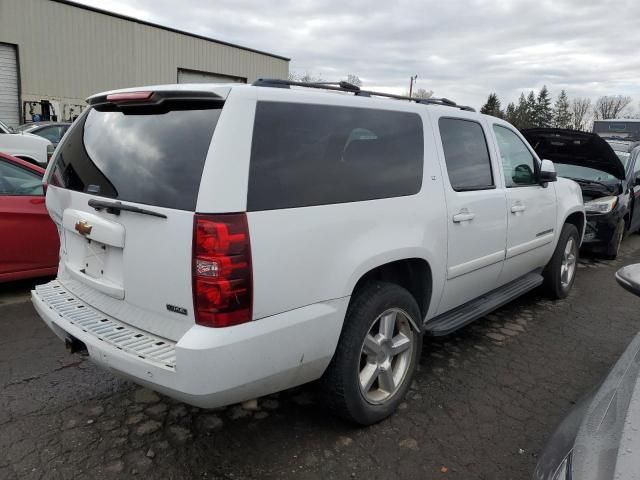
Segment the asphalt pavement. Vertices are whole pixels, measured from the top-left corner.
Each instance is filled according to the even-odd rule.
[[[552,302],[537,290],[451,336],[434,340],[426,338],[419,371],[405,402],[395,416],[368,429],[357,429],[330,416],[319,402],[314,384],[240,405],[209,411],[190,407],[124,381],[96,367],[87,358],[67,354],[63,344],[44,325],[30,304],[28,292],[37,281],[0,285],[0,478],[67,479],[79,478],[338,479],[529,479],[537,456],[555,426],[576,401],[600,381],[640,328],[640,300],[617,286],[613,275],[620,266],[640,262],[640,234],[625,240],[622,254],[617,261],[581,260],[574,289],[568,299]]]

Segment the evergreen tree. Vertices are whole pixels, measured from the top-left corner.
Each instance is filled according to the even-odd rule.
[[[519,115],[518,114],[519,122],[519,129],[531,128],[536,126],[536,108],[537,104],[536,97],[532,90],[526,98],[522,92],[518,105]]]
[[[554,107],[553,116],[553,126],[557,128],[567,129],[572,127],[572,116],[570,108],[569,100],[565,90],[562,90],[559,95],[555,103]]]
[[[517,128],[518,128],[517,110],[515,104],[512,102],[510,102],[507,107],[505,113],[505,118],[506,120]]]
[[[480,113],[495,116],[493,117],[503,118],[504,114],[501,109],[501,103],[498,98],[496,93],[491,93],[488,98],[484,106],[481,108]]]
[[[522,129],[527,127],[529,122],[529,118],[528,105],[527,100],[523,91],[519,98],[518,103],[515,110],[515,119],[514,124],[518,129]]]
[[[551,97],[545,84],[538,94],[535,104],[534,113],[534,127],[548,128],[552,125],[553,117],[553,111],[551,107]]]

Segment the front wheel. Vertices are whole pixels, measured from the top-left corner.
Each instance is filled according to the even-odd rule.
[[[346,316],[344,325],[335,354],[320,384],[326,404],[334,413],[347,420],[364,426],[379,422],[394,412],[409,388],[420,356],[422,339],[415,327],[420,324],[421,317],[416,301],[406,289],[392,283],[376,282],[364,287],[354,294]]]
[[[564,224],[560,236],[557,246],[551,259],[547,265],[543,274],[544,278],[544,285],[553,299],[561,299],[566,297],[570,291],[574,282],[578,259],[578,230],[573,224]]]

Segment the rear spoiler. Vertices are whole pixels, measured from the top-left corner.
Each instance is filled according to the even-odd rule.
[[[138,107],[159,107],[168,103],[189,104],[196,103],[214,103],[218,104],[224,101],[223,97],[215,93],[208,91],[186,91],[182,90],[172,91],[165,91],[149,91],[119,92],[96,96],[88,99],[89,106],[97,108],[119,109]]]

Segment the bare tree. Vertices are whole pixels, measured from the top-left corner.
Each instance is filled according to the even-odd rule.
[[[632,98],[629,96],[617,95],[615,96],[604,96],[599,98],[596,102],[594,109],[594,113],[595,119],[600,120],[618,118],[621,113],[632,103]]]
[[[349,83],[358,87],[362,87],[362,82],[360,78],[357,75],[353,74],[348,74],[346,80]]]
[[[571,126],[574,130],[587,131],[592,109],[591,100],[588,98],[575,98],[571,103],[570,110],[572,119]]]
[[[432,97],[434,92],[430,90],[427,90],[423,88],[414,88],[412,92],[412,98],[416,98],[425,99],[430,98]],[[409,92],[407,90],[404,94],[404,96],[409,96]]]
[[[317,76],[309,72],[302,73],[296,72],[290,72],[288,75],[288,80],[293,81],[309,83],[318,82],[323,81],[323,78],[319,75]]]

